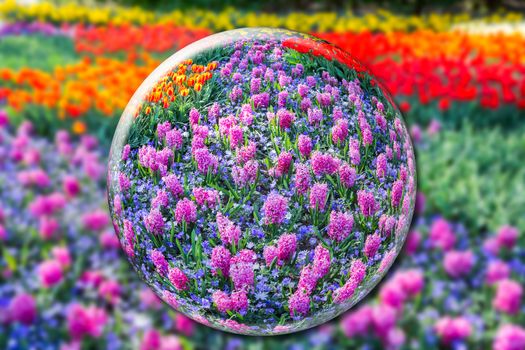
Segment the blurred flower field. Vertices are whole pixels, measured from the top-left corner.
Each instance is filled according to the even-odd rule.
[[[179,10],[163,14],[119,7],[101,8],[43,3],[24,7],[9,1],[0,4],[0,301],[0,349],[318,349],[470,349],[525,350],[525,215],[525,43],[525,33],[520,32],[521,15],[503,13],[482,19],[467,14],[404,16],[382,11],[361,16],[337,13],[264,15],[234,10],[189,13]],[[388,87],[409,123],[417,155],[419,189],[417,211],[404,251],[388,278],[359,306],[331,323],[303,333],[273,338],[239,337],[215,331],[190,320],[166,307],[137,277],[124,257],[110,223],[106,200],[105,167],[109,144],[120,113],[139,84],[158,64],[177,49],[214,32],[240,26],[279,26],[311,33],[336,44],[362,60]],[[506,32],[484,31],[494,25],[505,25]]]

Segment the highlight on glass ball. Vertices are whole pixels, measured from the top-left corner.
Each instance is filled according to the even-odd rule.
[[[350,308],[371,291],[391,266],[402,247],[412,216],[416,192],[415,163],[411,141],[401,115],[386,91],[351,55],[324,41],[308,35],[283,30],[258,28],[234,30],[210,36],[179,51],[160,65],[137,90],[122,116],[113,140],[108,175],[108,194],[113,223],[124,251],[140,277],[169,305],[197,321],[220,330],[249,335],[270,335],[294,332],[324,323]]]

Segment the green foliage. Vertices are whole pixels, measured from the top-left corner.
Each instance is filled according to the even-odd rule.
[[[497,128],[489,130],[475,130],[472,126],[468,125],[459,130],[445,130],[429,139],[428,143],[416,147],[417,153],[418,176],[421,189],[427,197],[427,210],[439,213],[450,219],[465,222],[471,230],[495,229],[504,224],[516,225],[523,231],[525,227],[525,217],[523,213],[525,206],[525,169],[522,164],[525,157],[525,134],[523,128],[510,133]]]
[[[2,37],[0,41],[0,60],[2,68],[8,68],[17,70],[26,67],[30,67],[33,69],[51,70],[57,66],[61,66],[78,61],[78,55],[76,54],[73,41],[69,38],[64,36],[47,36],[39,34],[33,34],[35,35],[11,36]]]

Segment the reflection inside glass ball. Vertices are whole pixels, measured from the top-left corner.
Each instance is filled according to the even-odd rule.
[[[295,332],[323,323],[350,308],[367,294],[388,270],[402,247],[412,216],[416,193],[415,164],[412,145],[400,113],[385,90],[351,55],[319,39],[299,33],[273,29],[243,29],[213,35],[183,49],[168,59],[149,76],[133,97],[122,116],[113,140],[108,175],[108,194],[113,223],[125,253],[140,276],[166,303],[199,322],[223,330],[241,334],[266,335]]]

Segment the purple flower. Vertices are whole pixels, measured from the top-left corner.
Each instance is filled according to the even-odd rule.
[[[291,258],[294,253],[296,249],[297,243],[297,239],[295,234],[284,234],[280,236],[280,237],[277,244],[278,256],[280,260],[287,260]]]
[[[216,269],[221,271],[221,272],[224,277],[228,277],[229,272],[231,255],[229,250],[222,246],[217,246],[212,249],[211,264],[212,268]]]
[[[310,297],[301,290],[299,288],[295,293],[291,295],[288,301],[290,313],[291,316],[305,315],[308,314],[310,307]]]
[[[469,274],[474,264],[474,254],[469,250],[465,251],[450,251],[445,254],[443,261],[443,266],[448,275],[454,278],[457,278]]]
[[[12,321],[19,322],[27,326],[31,325],[35,320],[37,316],[37,307],[36,302],[34,298],[31,294],[23,293],[18,294],[10,301],[8,311],[10,320]]]
[[[172,283],[177,290],[184,290],[189,289],[187,285],[189,280],[182,270],[176,267],[174,267],[169,269],[168,277],[170,282]]]
[[[348,121],[344,119],[338,119],[336,123],[332,128],[332,138],[333,142],[337,144],[340,143],[344,142],[346,138],[348,135]]]
[[[342,212],[332,211],[330,215],[330,219],[328,227],[328,235],[333,241],[340,242],[348,237],[351,232],[353,227],[354,221],[353,217],[351,213],[346,213]]]
[[[445,316],[438,320],[435,325],[434,328],[437,334],[440,338],[443,343],[448,345],[456,341],[462,340],[469,337],[472,332],[472,327],[467,319],[461,317],[453,318],[449,316]]]
[[[371,216],[373,216],[376,211],[378,206],[375,200],[374,194],[371,192],[365,190],[361,190],[359,191],[358,192],[358,202],[362,215],[366,217]]]
[[[322,246],[323,245],[318,245],[314,252],[313,265],[313,269],[318,278],[324,277],[330,270],[331,258],[329,250]]]
[[[163,233],[164,227],[165,226],[164,219],[161,213],[158,208],[153,208],[144,218],[144,224],[147,230],[151,233],[157,235]]]
[[[161,178],[166,186],[167,189],[171,192],[173,196],[177,197],[183,194],[184,190],[178,179],[176,175],[172,174],[169,174]]]
[[[283,108],[282,108],[277,111],[277,112],[276,116],[279,123],[280,128],[285,129],[289,129],[295,119],[295,114]]]
[[[386,176],[387,166],[387,162],[386,155],[383,153],[382,153],[378,155],[376,159],[376,176],[379,178],[383,178]]]
[[[391,203],[393,207],[397,207],[399,205],[401,198],[403,194],[403,190],[404,184],[402,180],[397,180],[393,183],[392,187],[391,196]]]
[[[308,108],[307,113],[309,123],[313,125],[319,124],[322,120],[323,118],[323,114],[321,109],[317,108]]]
[[[355,183],[356,177],[357,176],[355,168],[351,167],[348,163],[344,162],[340,166],[338,170],[341,184],[345,187],[348,188],[352,187]]]
[[[164,256],[162,252],[156,249],[154,249],[150,252],[150,256],[153,263],[159,274],[165,276],[168,272],[169,265]]]
[[[197,163],[197,167],[199,171],[205,175],[209,171],[216,174],[218,166],[218,161],[217,157],[211,154],[207,148],[200,148],[195,151],[194,157]]]
[[[494,309],[498,311],[513,315],[517,314],[521,308],[521,302],[523,295],[523,287],[517,282],[509,279],[505,279],[497,283],[496,292],[495,296],[492,302]]]
[[[311,189],[309,198],[310,208],[320,211],[324,211],[328,195],[328,185],[323,183],[315,183]]]
[[[268,93],[267,92],[263,92],[263,93],[252,95],[252,101],[255,108],[264,108],[268,107],[269,101],[270,101],[270,97]]]
[[[197,210],[196,206],[194,202],[186,198],[178,201],[175,209],[175,220],[179,223],[183,222],[187,223],[191,223],[196,221],[197,217]]]
[[[340,163],[339,159],[333,157],[329,154],[316,151],[312,154],[311,163],[312,169],[315,175],[319,176],[327,174],[331,175],[337,172]]]
[[[349,145],[349,154],[351,161],[352,165],[359,165],[361,160],[360,155],[360,147],[359,140],[355,139],[351,139]]]
[[[221,213],[219,212],[216,217],[216,221],[221,239],[224,244],[236,245],[241,235],[241,229],[237,226],[231,221]]]
[[[298,194],[303,194],[307,193],[310,186],[311,180],[310,172],[308,166],[305,165],[305,164],[299,163],[295,165],[295,187]]]
[[[379,248],[381,243],[381,239],[380,235],[376,234],[372,234],[374,235],[369,235],[366,240],[365,243],[363,251],[365,255],[369,258],[373,258],[376,254]]]
[[[283,196],[276,193],[271,193],[267,198],[263,206],[264,220],[265,224],[279,224],[283,222],[287,212],[288,204],[288,199]]]

